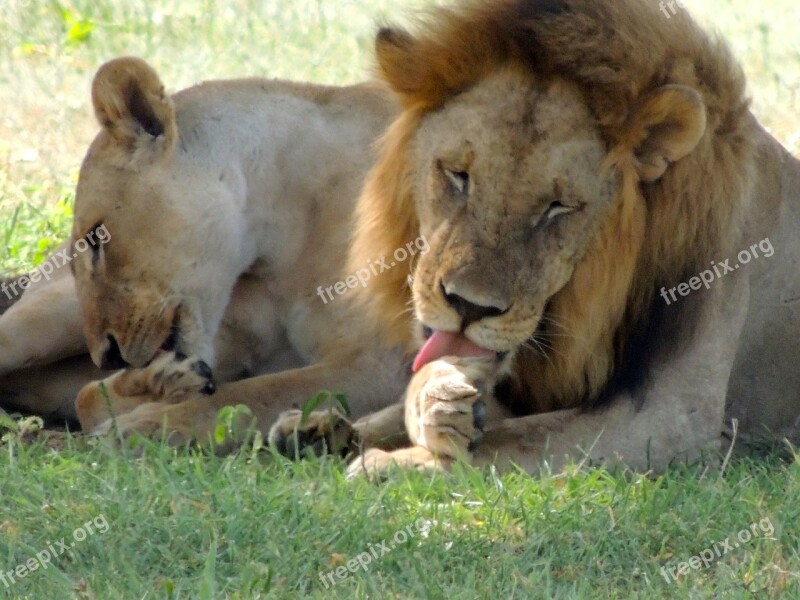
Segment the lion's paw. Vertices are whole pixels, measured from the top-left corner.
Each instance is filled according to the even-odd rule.
[[[487,360],[471,358],[449,358],[430,362],[414,376],[407,392],[405,422],[412,442],[429,450],[435,454],[455,458],[467,458],[482,439],[487,420],[486,404],[481,400],[485,383],[492,373],[492,365]]]
[[[313,411],[303,420],[302,411],[294,409],[283,412],[269,431],[268,440],[271,447],[281,454],[289,458],[301,458],[309,453],[318,456],[325,454],[346,455],[351,449],[354,433],[350,422],[337,410],[332,408],[327,410]]]
[[[426,448],[417,446],[388,452],[375,448],[368,449],[362,454],[356,457],[347,467],[346,476],[348,480],[363,476],[380,481],[384,480],[393,469],[413,469],[423,471],[436,471],[447,470],[452,464],[452,458],[441,456],[436,456]]]

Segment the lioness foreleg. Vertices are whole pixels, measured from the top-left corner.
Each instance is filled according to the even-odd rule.
[[[181,396],[178,403],[152,402],[159,397],[146,395],[145,403],[115,420],[116,428],[123,434],[130,432],[153,434],[163,431],[168,436],[176,434],[176,438],[206,442],[213,438],[220,409],[229,406],[244,405],[255,418],[257,428],[267,437],[276,420],[302,407],[303,403],[321,390],[341,391],[347,396],[352,418],[357,419],[392,404],[401,394],[405,383],[404,368],[398,356],[388,353],[380,357],[372,357],[365,361],[354,360],[346,363],[321,362],[307,367],[261,376],[221,385],[215,394],[210,396],[194,391]],[[323,436],[335,429],[327,426],[313,412],[309,422],[313,431],[306,431],[305,442],[312,448],[317,441],[314,430]],[[112,423],[107,421],[94,429],[99,435],[112,431]],[[282,444],[273,430],[272,438],[277,448]],[[292,432],[286,427],[279,433],[287,435]],[[380,428],[372,428],[372,432],[379,436]],[[297,412],[287,415],[296,421]]]
[[[91,431],[108,419],[119,416],[155,399],[165,403],[174,403],[182,400],[192,393],[209,394],[214,393],[215,385],[210,368],[204,361],[171,353],[164,353],[145,368],[123,370],[103,380],[89,383],[79,393],[75,402],[78,419],[84,431]]]

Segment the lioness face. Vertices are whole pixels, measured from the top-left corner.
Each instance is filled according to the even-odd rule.
[[[219,180],[219,172],[207,173],[177,153],[168,160],[158,160],[130,168],[106,157],[112,142],[104,131],[98,136],[83,164],[77,189],[73,235],[74,259],[72,264],[84,320],[85,332],[92,357],[96,364],[108,368],[146,365],[160,350],[180,352],[200,357],[212,364],[212,341],[233,284],[227,278],[237,275],[232,263],[241,237],[222,200],[230,193]],[[75,244],[85,238],[88,244]],[[105,235],[98,235],[100,227]]]
[[[567,283],[612,206],[616,183],[612,174],[601,167],[606,151],[596,126],[578,92],[565,82],[541,83],[513,70],[499,71],[447,103],[446,109],[429,113],[423,119],[411,147],[411,168],[421,232],[430,243],[430,251],[421,257],[414,278],[413,291],[417,315],[424,328],[435,331],[461,332],[480,348],[499,353],[512,352],[525,343],[536,331],[549,300]]]
[[[241,209],[244,205],[244,185],[237,173],[209,155],[208,141],[200,137],[198,123],[189,114],[183,128],[192,134],[181,140],[181,119],[154,69],[139,58],[127,57],[111,60],[99,69],[92,84],[92,102],[101,130],[90,147],[82,165],[77,189],[72,237],[73,255],[72,268],[83,315],[85,334],[93,361],[102,368],[144,367],[162,350],[196,356],[213,365],[213,339],[236,280],[242,270],[244,219]]]

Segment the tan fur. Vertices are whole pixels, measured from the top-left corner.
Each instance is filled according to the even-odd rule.
[[[49,417],[56,421],[80,421],[87,430],[108,417],[107,401],[99,392],[90,400],[83,396],[82,408],[76,406],[76,396],[89,382],[102,379],[107,374],[92,363],[83,333],[83,323],[74,280],[67,266],[57,270],[51,278],[30,286],[19,299],[0,319],[0,403],[6,408]],[[274,328],[275,315],[266,310],[264,284],[244,275],[237,282],[214,342],[216,362],[214,376],[218,382],[230,381],[272,369],[286,369],[301,363],[301,359],[289,348],[282,352],[276,348]],[[127,376],[120,382],[114,377],[109,384],[119,399],[125,396]],[[142,402],[141,392],[131,388],[131,402],[119,400],[129,407]],[[61,246],[47,261],[60,254],[66,246]],[[153,373],[146,373],[143,386]]]
[[[708,37],[683,13],[665,20],[655,5],[636,0],[468,0],[459,8],[432,9],[413,33],[384,29],[376,42],[382,76],[399,96],[403,110],[385,134],[359,200],[347,274],[424,234],[431,247],[425,255],[396,267],[325,309],[312,303],[315,284],[338,279],[331,256],[339,257],[350,233],[348,213],[314,199],[333,195],[327,182],[344,182],[351,193],[373,157],[361,157],[354,170],[337,147],[316,153],[314,143],[283,146],[272,156],[287,186],[309,183],[288,211],[262,198],[241,197],[239,148],[254,148],[231,124],[266,138],[257,121],[230,120],[204,142],[214,144],[180,180],[183,215],[170,200],[169,175],[184,172],[181,123],[173,145],[169,126],[144,128],[133,145],[115,135],[124,122],[105,126],[86,159],[76,210],[75,241],[99,222],[114,224],[107,255],[96,265],[86,257],[75,267],[91,351],[99,361],[112,334],[129,364],[143,367],[154,357],[177,321],[182,349],[213,362],[213,337],[235,280],[247,272],[266,283],[283,331],[310,366],[224,385],[212,397],[190,392],[177,403],[149,402],[116,419],[120,431],[176,432],[181,439],[210,436],[220,407],[244,402],[267,432],[271,428],[282,439],[296,426],[297,412],[285,412],[319,389],[343,389],[362,417],[351,429],[364,446],[395,444],[407,433],[412,447],[389,453],[371,450],[350,465],[350,474],[383,470],[393,463],[420,468],[446,467],[457,457],[479,464],[516,462],[529,471],[579,457],[641,469],[664,468],[672,459],[695,460],[718,449],[725,413],[747,423],[748,432],[800,433],[795,357],[800,351],[800,274],[793,268],[800,253],[795,224],[800,221],[800,166],[749,115],[742,73],[723,44]],[[423,327],[465,334],[474,344],[503,355],[479,367],[449,356],[430,362],[411,378],[403,405],[386,406],[406,381],[404,362],[422,343]],[[767,236],[774,242],[776,257],[758,261],[667,307],[658,294]],[[320,139],[346,137],[358,128],[350,104],[366,91],[327,89],[309,103],[327,122]],[[242,98],[252,107],[257,81],[208,88],[222,97],[217,117]],[[466,324],[452,305],[457,296],[493,311]],[[363,147],[381,130],[394,108],[380,112],[372,127],[341,147]],[[139,245],[126,224],[149,223],[148,245]],[[159,84],[143,71],[136,81],[153,84],[145,97],[160,105]],[[172,98],[179,115],[198,95]],[[296,109],[308,93],[283,89]],[[104,168],[118,168],[126,155],[130,171],[110,177]],[[335,166],[327,178],[317,172],[333,155]],[[152,375],[146,367],[130,380],[133,387]],[[129,107],[117,116],[157,114]],[[196,225],[181,239],[187,213]],[[344,114],[349,127],[329,132]],[[285,217],[276,228],[267,227],[276,214]],[[192,264],[198,255],[207,263],[202,271]],[[123,85],[115,98],[131,98]],[[188,124],[214,126],[199,117]]]

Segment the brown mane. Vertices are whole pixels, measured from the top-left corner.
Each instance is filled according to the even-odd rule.
[[[753,164],[753,132],[743,74],[723,43],[701,31],[684,10],[666,19],[655,2],[634,0],[471,0],[456,8],[434,8],[423,15],[412,32],[386,28],[378,35],[378,55],[383,79],[400,95],[404,111],[384,138],[380,159],[369,176],[359,205],[357,227],[350,257],[352,269],[403,246],[419,234],[408,174],[407,148],[422,115],[441,106],[494,70],[511,63],[544,78],[560,77],[578,84],[608,146],[608,167],[616,170],[619,180],[618,206],[564,288],[552,298],[545,313],[571,334],[555,338],[546,358],[529,351],[520,352],[512,395],[525,397],[523,411],[547,410],[597,399],[624,360],[635,335],[649,328],[658,288],[670,287],[707,267],[709,260],[727,256],[740,220],[738,208],[747,197],[754,175],[740,165]],[[633,149],[639,141],[630,126],[630,115],[649,93],[666,84],[688,85],[701,95],[707,111],[707,130],[693,153],[671,166],[659,181],[641,185],[635,170]],[[372,321],[374,332],[390,342],[402,342],[412,352],[407,271],[398,268],[380,276],[361,294],[366,318]]]

